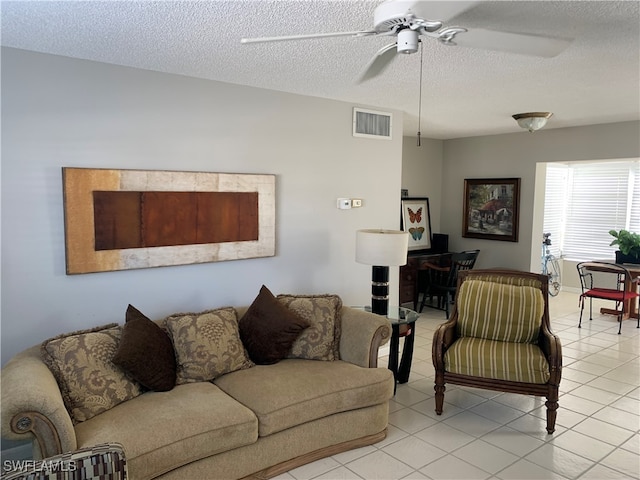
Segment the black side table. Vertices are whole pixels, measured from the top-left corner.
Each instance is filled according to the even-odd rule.
[[[394,306],[389,306],[387,317],[391,324],[392,330],[392,335],[390,341],[390,347],[388,368],[393,372],[396,383],[407,383],[409,378],[412,361],[415,331],[415,322],[419,317],[419,313],[413,310],[407,308]],[[403,353],[399,363],[399,345],[400,337],[404,337]],[[364,307],[352,307],[370,312],[372,307],[366,306]]]

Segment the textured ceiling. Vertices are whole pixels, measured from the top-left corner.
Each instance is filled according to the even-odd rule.
[[[331,38],[281,43],[241,45],[239,38],[372,29],[375,1],[224,0],[183,2],[115,1],[1,1],[2,45],[36,51],[345,101],[358,105],[405,111],[404,134],[414,136],[418,128],[419,54],[398,56],[381,76],[359,85],[355,81],[376,51],[391,41],[389,37]],[[554,113],[546,128],[554,128],[640,119],[640,3],[636,1],[482,1],[447,24],[574,39],[568,49],[551,59],[457,47],[447,47],[427,38],[424,52],[421,136],[442,139],[521,131],[510,115],[528,111],[550,111]]]

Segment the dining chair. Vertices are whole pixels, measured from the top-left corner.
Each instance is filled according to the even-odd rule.
[[[422,312],[428,297],[437,297],[437,308],[444,309],[447,320],[449,317],[449,307],[450,303],[455,296],[457,285],[457,280],[459,272],[472,269],[476,262],[480,250],[475,250],[457,253],[452,253],[450,265],[440,265],[428,263],[424,264],[427,268],[427,280],[419,312]]]
[[[640,277],[632,275],[628,268],[620,264],[599,261],[579,262],[577,268],[581,284],[580,307],[580,316],[578,328],[581,328],[585,299],[589,298],[589,318],[591,322],[593,315],[593,298],[615,302],[615,309],[601,309],[601,313],[616,315],[619,323],[618,334],[621,334],[622,319],[632,317],[633,313],[637,313],[637,328],[640,328],[640,309],[637,305],[637,300],[640,296],[638,289]]]

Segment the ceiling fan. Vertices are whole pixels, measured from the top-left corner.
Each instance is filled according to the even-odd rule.
[[[374,14],[374,29],[369,30],[272,37],[250,38],[242,38],[240,43],[259,43],[347,36],[353,37],[380,36],[396,37],[396,41],[380,49],[366,67],[357,83],[368,80],[382,73],[391,62],[397,53],[410,54],[417,52],[422,36],[436,40],[445,45],[495,50],[542,57],[554,57],[568,47],[571,41],[564,39],[480,29],[469,29],[458,26],[445,26],[445,22],[480,3],[482,1],[455,1],[387,0],[376,7]]]

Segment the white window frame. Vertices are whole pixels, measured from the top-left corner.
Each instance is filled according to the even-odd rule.
[[[554,179],[549,177],[560,172],[564,165],[567,171],[565,192],[556,185],[545,191],[544,230],[561,226],[559,234],[552,234],[553,253],[558,256],[562,254],[566,259],[575,261],[592,260],[613,260],[616,248],[609,245],[613,239],[608,231],[625,229],[634,232],[640,232],[640,159],[622,159],[606,161],[553,163],[547,165],[547,183],[552,184]],[[557,205],[564,201],[556,196],[566,193],[564,218],[562,222],[557,222]]]

